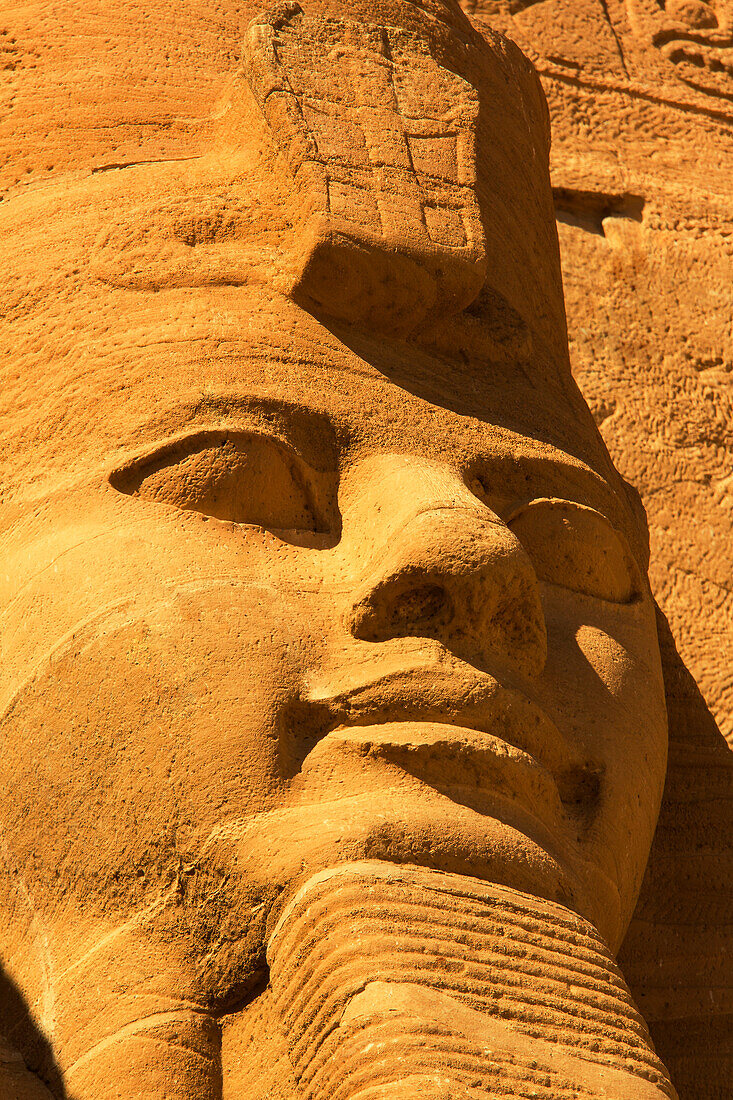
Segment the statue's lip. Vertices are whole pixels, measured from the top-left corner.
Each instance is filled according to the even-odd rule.
[[[459,803],[491,816],[492,799],[497,796],[524,808],[554,832],[574,819],[575,829],[596,813],[600,783],[600,769],[576,751],[541,707],[514,688],[505,687],[493,677],[451,658],[431,666],[392,670],[334,694],[314,693],[314,699],[328,713],[327,730],[303,760],[302,771],[314,777],[345,752],[365,765],[394,767]]]
[[[330,756],[336,748],[352,753],[362,762],[383,762],[393,765],[456,802],[468,806],[481,813],[492,814],[496,797],[518,804],[553,830],[564,817],[558,786],[550,772],[531,755],[494,734],[442,722],[414,720],[337,728],[322,741],[311,757]],[[317,758],[308,762],[317,766]]]
[[[397,727],[432,727],[438,742],[456,748],[461,745],[474,751],[489,751],[495,756],[499,746],[515,750],[555,778],[573,769],[587,766],[543,709],[518,690],[503,686],[493,676],[473,670],[459,662],[454,665],[392,670],[373,679],[368,679],[332,693],[323,690],[311,691],[308,700],[327,712],[329,729],[383,728],[385,740],[395,736],[394,752],[401,743],[407,753],[406,743]],[[422,749],[413,748],[425,755],[426,740]]]

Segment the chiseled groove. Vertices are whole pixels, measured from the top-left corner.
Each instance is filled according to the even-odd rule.
[[[531,952],[537,960],[556,958],[559,953],[567,958],[567,971],[574,973],[580,978],[587,977],[595,980],[602,974],[622,995],[627,996],[622,980],[614,968],[609,974],[610,958],[597,951],[584,951],[581,960],[565,954],[563,941],[551,941],[550,945],[537,943],[537,936],[545,930],[536,926],[533,938],[518,937],[506,935],[504,926],[466,929],[464,936],[458,934],[464,931],[456,926],[456,921],[437,925],[444,935],[441,941],[441,954],[445,949],[446,941],[468,947],[474,952],[482,950],[484,941],[488,942],[493,938],[504,942],[508,950],[503,950],[492,944],[487,948],[496,956],[507,959],[514,955],[524,957]],[[376,922],[371,920],[369,912],[362,912],[358,919],[350,922],[356,934],[360,926],[378,928],[371,934],[392,937],[399,935],[407,937],[419,935],[415,920],[409,924],[390,921],[386,927],[378,927],[385,921],[378,916]],[[310,954],[304,950],[303,929],[299,925],[297,932],[298,950],[292,952],[294,965],[305,966]],[[434,933],[436,922],[425,918],[424,912],[420,923]],[[321,942],[328,937],[329,929],[320,924],[318,937]],[[512,942],[521,945],[521,949],[511,950]],[[437,937],[431,933],[429,939],[433,942]],[[311,926],[308,920],[306,930]],[[545,940],[551,938],[545,933]]]
[[[447,956],[445,952],[446,940],[419,940],[420,947],[411,945],[408,937],[394,947],[395,957],[392,965],[402,969],[413,959],[418,960],[430,955],[432,950],[447,965],[439,969],[447,974],[451,963],[459,964],[463,982],[455,981],[452,988],[461,988],[469,993],[478,979],[485,985],[487,965],[503,973],[536,974],[562,987],[564,996],[570,995],[580,1002],[584,1001],[581,991],[587,994],[589,1004],[602,1010],[604,1003],[616,1008],[623,1007],[630,1021],[643,1028],[640,1017],[623,989],[617,990],[621,1006],[615,998],[596,988],[594,984],[605,977],[603,967],[597,966],[593,974],[570,966],[564,968],[558,965],[551,952],[535,953],[506,952],[482,945],[461,944],[466,950],[466,955]],[[315,987],[322,988],[322,972],[332,968],[331,954],[323,955],[312,966],[302,965],[298,970],[294,967],[287,982],[287,971],[280,971],[281,978],[286,981],[289,990],[302,989],[304,996]],[[370,943],[377,947],[383,943],[384,933],[377,932],[359,937],[357,944],[340,945],[341,953],[346,956],[369,949]],[[570,994],[566,987],[571,979],[579,993]],[[411,938],[418,940],[418,935],[413,932]]]
[[[480,1081],[481,1097],[487,1096],[485,1089],[495,1086],[488,1095],[504,1095],[512,1097],[546,1097],[550,1100],[558,1100],[565,1097],[571,1100],[582,1097],[592,1097],[590,1091],[567,1087],[556,1074],[548,1085],[537,1079],[537,1071],[527,1067],[514,1072],[507,1068],[507,1064],[497,1064],[495,1074],[490,1074],[483,1070]],[[464,1065],[454,1059],[444,1055],[441,1061],[418,1063],[410,1066],[411,1075],[437,1073],[444,1077],[447,1071],[452,1071],[456,1080],[462,1080],[466,1085],[473,1084],[478,1079],[479,1060],[473,1065]],[[363,1096],[376,1088],[383,1089],[385,1085],[392,1084],[396,1079],[394,1073],[376,1080],[365,1077],[355,1083],[356,1096]],[[333,1094],[327,1086],[309,1094],[313,1100],[352,1100],[354,1092],[341,1089]],[[406,1057],[412,1057],[412,1051]]]
[[[629,1067],[629,1071],[646,1078],[657,1073],[654,1057],[642,1059],[632,1056],[621,1043],[613,1050],[599,1051],[573,1042],[573,1036],[553,1028],[527,1030],[521,1026],[521,1017],[510,1021],[522,1034],[554,1044],[560,1042],[573,1045],[579,1057],[600,1066],[615,1066],[620,1060]],[[333,1031],[324,1037],[322,1045],[314,1044],[315,1050],[308,1043],[301,1049],[299,1062],[303,1069],[304,1078],[308,1079],[315,1074],[321,1061],[321,1046],[327,1046]],[[505,1017],[498,1017],[504,1022],[508,1022]]]
[[[580,1100],[592,1095],[586,1091],[582,1093],[561,1086],[559,1091],[554,1089],[550,1090],[523,1080],[504,1086],[500,1080],[496,1079],[488,1084],[482,1084],[482,1100]],[[383,1100],[383,1085],[367,1087],[354,1096],[351,1100]]]
[[[459,980],[445,970],[410,965],[411,961],[404,951],[394,959],[379,961],[378,977],[405,980],[405,975],[427,976],[429,985],[449,989],[464,1000],[476,1000],[508,1009],[514,1004],[524,1006],[529,1004],[551,1016],[570,1014],[580,1030],[586,1025],[596,1022],[605,1029],[609,1027],[631,1039],[632,1034],[640,1040],[646,1040],[647,1032],[640,1017],[627,1002],[615,1003],[612,999],[600,996],[594,999],[580,997],[565,987],[561,980],[533,969],[526,968],[523,975],[540,977],[546,982],[551,980],[558,990],[557,994],[534,994],[530,997],[518,982],[508,980],[497,966],[498,985],[494,986],[496,996],[486,996],[486,971],[483,979]],[[292,982],[278,997],[279,1002],[292,1006],[286,1013],[286,1020],[295,1031],[312,1030],[318,1017],[329,1011],[328,1006],[334,996],[338,998],[351,973],[356,973],[356,986],[364,979],[364,959],[352,956],[349,960],[341,958],[336,972],[333,956],[324,961],[324,981],[320,988],[323,992],[317,997],[309,988],[310,983],[299,988]],[[301,1027],[297,1027],[295,1002],[301,1003],[308,999],[310,1007],[309,1015]],[[522,975],[521,969],[516,968],[515,973]],[[618,1022],[619,1013],[625,1018]]]
[[[570,1049],[584,1062],[645,1078],[670,1096],[668,1080],[650,1045],[647,1029],[605,944],[583,918],[528,896],[526,906],[505,896],[504,889],[477,882],[464,890],[455,876],[437,876],[428,884],[420,879],[431,874],[420,869],[403,869],[394,877],[362,867],[351,880],[345,870],[313,883],[312,890],[299,895],[284,912],[267,949],[273,991],[289,1036],[291,1059],[309,1100],[355,1100],[355,1093],[364,1098],[377,1087],[375,1078],[394,1084],[401,1074],[452,1072],[471,1081],[488,1080],[494,1071],[484,1045],[445,1029],[428,1015],[411,1017],[397,1011],[340,1027],[343,1011],[350,1000],[374,980],[434,989],[515,1028],[518,1036],[534,1037],[559,1050]],[[500,1080],[490,1095],[539,1096],[540,1086],[553,1098],[591,1096],[584,1084],[566,1092],[555,1068],[500,1052]]]
[[[551,920],[544,921],[525,914],[519,920],[516,910],[483,904],[474,914],[445,906],[427,905],[428,899],[396,897],[361,897],[353,890],[353,897],[340,897],[340,891],[334,890],[333,896],[323,899],[321,906],[316,898],[309,906],[307,924],[317,923],[322,932],[328,932],[330,927],[341,927],[344,911],[359,914],[355,919],[362,922],[374,914],[381,924],[390,927],[415,927],[415,914],[419,924],[425,925],[443,916],[442,926],[448,925],[454,930],[469,934],[484,934],[496,931],[507,924],[517,933],[534,938],[538,931],[551,935],[553,942],[570,946],[594,959],[600,956],[611,962],[608,950],[601,940],[584,934],[578,929],[571,936],[565,927]],[[278,937],[284,940],[298,941],[298,935],[291,923]],[[385,900],[390,900],[390,909],[384,910]],[[389,913],[389,920],[385,919],[385,911]],[[300,924],[303,915],[295,920]]]
[[[658,1077],[657,1062],[651,1054],[639,1059],[638,1052],[631,1052],[622,1044],[615,1045],[612,1049],[604,1051],[593,1050],[574,1042],[574,1036],[552,1027],[545,1029],[528,1029],[518,1026],[518,1031],[551,1043],[557,1043],[559,1038],[574,1046],[579,1056],[600,1066],[617,1066],[620,1059],[634,1074],[656,1081]],[[302,1066],[303,1080],[307,1081],[316,1077],[324,1064],[330,1061],[332,1053],[329,1047],[335,1043],[336,1030],[332,1029],[321,1042],[307,1043],[302,1047],[297,1062]],[[339,1054],[337,1062],[338,1066],[343,1066],[343,1054]],[[514,1025],[521,1025],[521,1017],[510,1021]],[[508,1017],[501,1015],[500,1019],[506,1022]]]
[[[557,1011],[554,1019],[544,1022],[526,1020],[526,1005],[520,1002],[512,1006],[514,1011],[506,1010],[504,1006],[496,1006],[498,1016],[505,1020],[511,1020],[525,1034],[551,1042],[556,1042],[560,1033],[567,1042],[573,1042],[584,1054],[587,1059],[598,1064],[611,1064],[620,1057],[636,1066],[636,1071],[643,1074],[645,1069],[654,1068],[655,1058],[648,1049],[636,1045],[630,1035],[621,1031],[615,1041],[603,1034],[603,1026],[613,1026],[613,1020],[605,1021],[595,1034],[569,1026],[570,1022]],[[318,1022],[321,1026],[309,1027],[292,1050],[294,1060],[301,1065],[312,1064],[316,1051],[332,1031],[343,1004],[343,988],[334,992],[332,1011]]]
[[[537,934],[541,933],[560,947],[566,944],[582,954],[592,963],[600,957],[604,959],[621,987],[623,980],[601,940],[580,935],[570,936],[560,934],[557,927],[550,923],[550,929],[541,921],[517,921],[512,919],[514,914],[502,913],[496,914],[492,905],[492,911],[475,912],[475,921],[479,921],[482,926],[479,931],[474,921],[467,921],[466,915],[447,909],[445,922],[437,926],[450,928],[452,939],[456,939],[459,932],[472,935],[487,936],[496,934],[505,923],[510,924],[514,933],[527,937],[526,942],[536,945]],[[371,908],[381,923],[388,925],[384,930],[388,935],[400,927],[413,927],[417,924],[438,924],[432,912],[427,920],[425,914],[427,906],[417,901],[411,904],[400,901],[390,905],[390,922],[384,922],[384,899],[374,899],[373,906],[368,905],[371,899],[360,899],[356,893],[351,904],[336,907],[336,897],[325,900],[321,919],[318,923],[321,936],[328,933],[330,927],[340,927],[343,919],[342,910],[347,909],[359,912],[359,924],[369,919]],[[317,917],[320,906],[310,905],[309,924]],[[295,931],[290,927],[291,937],[297,942]],[[395,920],[397,916],[403,917],[400,923]],[[414,921],[413,913],[417,913],[418,921]]]
[[[592,1095],[586,1091],[582,1093],[562,1087],[560,1091],[543,1089],[539,1092],[532,1082],[521,1081],[505,1087],[499,1079],[492,1081],[489,1085],[483,1084],[481,1094],[482,1100],[525,1100],[569,1100],[581,1100]],[[351,1099],[353,1100],[383,1100],[382,1085],[365,1088]],[[474,1088],[473,1095],[477,1094]]]
[[[402,1030],[395,1035],[395,1023],[383,1023],[363,1029],[362,1034],[348,1037],[347,1043],[352,1049],[340,1050],[337,1066],[331,1058],[326,1065],[332,1072],[323,1074],[319,1080],[312,1080],[307,1087],[311,1097],[327,1096],[333,1100],[348,1100],[356,1089],[357,1095],[370,1085],[387,1084],[405,1063],[410,1066],[410,1072],[416,1074],[453,1069],[459,1076],[469,1080],[482,1079],[483,1088],[491,1077],[501,1075],[503,1084],[516,1089],[517,1085],[547,1089],[550,1097],[560,1096],[566,1091],[557,1071],[552,1067],[538,1066],[535,1059],[502,1055],[500,1059],[488,1063],[484,1047],[458,1038],[437,1028],[427,1031],[417,1020],[410,1031]],[[567,1096],[576,1097],[592,1095],[582,1086],[573,1085],[567,1092]],[[403,1019],[400,1023],[403,1029],[411,1022]],[[429,1033],[431,1044],[428,1048],[424,1040]]]
[[[552,1040],[556,1037],[559,1030],[585,1049],[594,1061],[621,1055],[643,1062],[654,1062],[653,1057],[642,1042],[645,1032],[638,1034],[620,1027],[610,1012],[588,1017],[577,1016],[570,1005],[564,1010],[560,999],[547,1010],[547,1002],[529,995],[508,1003],[500,997],[504,990],[499,990],[495,1003],[487,997],[482,998],[484,1006],[493,1009],[493,1013],[503,1019],[515,1022],[527,1034]],[[349,982],[334,987],[332,995],[315,1018],[310,1021],[293,1046],[293,1056],[299,1061],[302,1048],[320,1044],[324,1034],[333,1026],[343,1004],[344,988],[349,989]],[[411,982],[450,991],[455,996],[455,990],[442,983],[421,981],[420,976],[408,971],[396,974],[379,973],[379,980]],[[364,973],[363,968],[355,965],[351,971],[357,978]],[[459,996],[457,998],[475,1008],[475,999]],[[352,990],[363,984],[363,976],[360,981],[350,983]],[[338,977],[345,977],[339,968]],[[591,1050],[593,1043],[599,1049]]]
[[[393,894],[397,899],[401,893],[400,903],[420,907],[427,903],[433,909],[450,908],[452,899],[460,903],[459,913],[472,913],[481,918],[489,911],[512,912],[516,918],[534,924],[542,920],[603,946],[603,942],[596,930],[581,918],[570,912],[560,913],[556,905],[532,896],[532,910],[518,903],[513,890],[492,884],[489,889],[487,884],[475,880],[478,887],[486,887],[482,895],[470,888],[459,890],[446,884],[427,886],[423,883],[413,886],[407,898],[403,892],[411,876],[405,875],[392,881],[384,876],[374,876],[360,886],[345,878],[339,881],[335,875],[319,886],[329,885],[318,898],[316,892],[319,887],[314,888],[313,903],[318,904],[319,900],[330,908],[329,902],[339,895],[363,903],[376,893],[377,886]],[[437,878],[442,874],[435,872]]]
[[[554,1067],[537,1064],[537,1060],[520,1054],[511,1055],[501,1052],[500,1061],[487,1062],[485,1048],[474,1041],[459,1038],[437,1025],[426,1027],[424,1020],[401,1017],[399,1023],[382,1020],[362,1026],[344,1040],[334,1033],[333,1044],[338,1050],[338,1057],[334,1058],[334,1050],[328,1051],[319,1073],[314,1074],[306,1085],[311,1096],[322,1096],[334,1100],[351,1098],[353,1087],[360,1091],[360,1079],[377,1076],[381,1066],[384,1076],[407,1064],[414,1073],[451,1068],[474,1079],[478,1076],[486,1078],[500,1071],[505,1081],[512,1067],[524,1083],[531,1075],[537,1087],[543,1077],[551,1079],[552,1095],[556,1095],[561,1082]],[[659,1071],[642,1075],[648,1080],[667,1091],[669,1086]],[[574,1083],[570,1096],[590,1095],[584,1086]],[[428,1047],[425,1040],[429,1037],[431,1041]]]
[[[479,929],[475,925],[461,926],[460,920],[451,920],[449,915],[443,922],[427,918],[418,910],[423,925],[431,928],[430,940],[438,939],[433,930],[449,934],[449,942],[463,943],[467,939],[479,942],[494,937],[505,940],[508,947],[517,944],[530,949],[540,958],[553,958],[556,953],[548,946],[537,942],[537,933],[544,930],[545,936],[557,950],[562,950],[567,941],[554,938],[538,925],[528,932],[523,931],[510,937],[505,935],[506,924],[489,925],[485,918],[483,927]],[[569,957],[569,969],[596,978],[600,970],[611,979],[613,985],[621,989],[625,988],[620,974],[614,968],[609,975],[610,958],[598,950],[581,947],[583,958]],[[397,906],[390,910],[390,921],[384,921],[383,906],[376,906],[377,918],[384,926],[379,933],[392,936],[399,934],[415,934],[416,923],[414,919],[408,922]],[[351,921],[352,927],[362,925],[374,927],[374,921],[367,907],[363,906],[357,919]],[[329,930],[328,923],[335,929],[342,923],[336,919],[330,922],[319,923],[319,939],[327,938]],[[305,955],[302,938],[298,938],[298,954]],[[511,926],[512,933],[516,932],[516,926]],[[515,950],[512,954],[519,954],[520,950]],[[491,951],[498,951],[493,945]],[[398,921],[395,916],[403,916]],[[579,945],[574,944],[576,951]]]
[[[532,1003],[552,1016],[558,1011],[571,1014],[580,1027],[595,1020],[618,1031],[635,1034],[641,1042],[647,1042],[646,1027],[631,1003],[625,1000],[615,1000],[598,991],[570,980],[576,988],[572,990],[559,968],[540,967],[530,958],[522,967],[522,959],[484,959],[483,974],[452,968],[450,963],[460,964],[460,959],[441,959],[442,967],[428,967],[418,948],[410,952],[404,948],[390,957],[380,959],[378,975],[404,978],[406,974],[425,977],[429,985],[449,989],[463,1000],[478,1000],[484,1003],[494,1003],[501,1000],[508,1004],[526,1002],[525,982],[528,976],[543,979],[543,989],[535,993]],[[353,950],[344,949],[339,955],[339,977],[337,986],[333,968],[336,964],[333,956],[324,962],[315,976],[298,988],[295,981],[287,982],[280,999],[283,1004],[292,1004],[294,998],[310,1000],[310,1020],[300,1025],[300,1031],[325,1008],[332,994],[342,987],[354,967],[359,977],[364,975],[363,959]],[[297,1028],[293,1009],[287,1013],[288,1023]],[[486,983],[494,978],[493,994],[486,989]],[[379,947],[379,943],[361,941],[364,947]],[[475,960],[472,969],[479,970],[481,958]],[[325,979],[314,989],[316,977]]]
[[[444,911],[463,923],[473,917],[482,922],[495,916],[500,920],[510,920],[514,927],[525,927],[531,933],[541,927],[545,930],[548,925],[552,927],[558,940],[564,940],[576,946],[587,943],[592,945],[592,949],[607,955],[608,949],[594,929],[579,918],[560,916],[551,910],[549,904],[538,899],[535,912],[529,912],[502,896],[477,899],[475,895],[444,891],[442,896],[436,889],[416,888],[410,897],[405,897],[403,883],[391,884],[382,879],[374,879],[373,883],[359,889],[355,885],[329,883],[331,891],[309,901],[309,909],[312,915],[319,911],[327,918],[339,908],[347,908],[357,912],[364,912],[372,901],[374,909],[381,909],[384,900],[381,890],[378,895],[375,886],[388,887],[387,893],[394,894],[395,908],[390,914],[399,910]],[[444,895],[461,903],[460,907],[454,906],[443,900]],[[288,936],[286,928],[279,934]],[[336,907],[337,899],[343,903]]]
[[[425,956],[422,951],[400,944],[391,959],[377,956],[370,948],[382,948],[383,936],[359,937],[357,945],[339,945],[336,950],[341,957],[336,971],[333,952],[319,958],[320,966],[302,982],[302,971],[280,971],[278,977],[282,981],[280,1001],[292,1005],[285,1018],[294,1031],[313,1028],[316,1017],[328,1011],[328,1003],[334,995],[338,996],[352,970],[357,970],[358,980],[363,980],[364,958],[379,957],[379,975],[385,978],[388,973],[403,980],[405,973],[420,975],[422,970],[428,975],[428,984],[446,988],[466,999],[477,999],[487,1003],[499,1002],[500,997],[509,998],[500,1006],[509,1009],[511,1004],[532,1005],[553,1015],[571,1013],[582,1031],[610,1028],[631,1039],[629,1032],[637,1034],[639,1043],[647,1040],[647,1030],[633,1005],[626,997],[618,1000],[576,981],[576,990],[568,989],[567,978],[556,964],[552,968],[533,965],[533,960],[522,957],[523,967],[503,955],[483,961],[481,977],[464,972],[451,974],[448,967],[419,967]],[[552,985],[556,991],[548,990],[546,996],[535,994],[530,998],[513,975],[521,977],[531,975],[542,978],[543,986]],[[306,999],[311,1007],[308,1019],[298,1029],[295,1002]],[[496,997],[486,997],[487,976],[495,968],[498,983]],[[443,962],[463,961],[443,958]],[[479,959],[474,961],[477,968],[482,965]]]
[[[400,904],[419,908],[427,903],[431,909],[454,909],[453,902],[461,903],[455,907],[457,912],[482,917],[489,911],[511,912],[518,918],[534,923],[545,918],[549,923],[601,943],[598,933],[568,912],[568,916],[556,914],[548,904],[539,899],[536,909],[529,911],[498,892],[476,897],[476,893],[431,889],[419,885],[406,896],[404,890],[406,881],[398,880],[391,883],[384,878],[376,877],[364,883],[361,891],[354,883],[347,881],[334,881],[336,876],[326,881],[330,889],[318,894],[318,886],[313,888],[314,897],[310,903],[330,910],[330,902],[337,897],[344,897],[351,908],[359,899],[363,903],[378,899],[385,892],[392,893]],[[279,934],[287,934],[284,928]]]

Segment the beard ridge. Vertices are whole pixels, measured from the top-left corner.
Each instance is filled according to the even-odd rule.
[[[589,1098],[609,1094],[642,1100],[675,1096],[668,1075],[654,1052],[647,1028],[606,945],[590,924],[560,905],[475,879],[414,867],[365,860],[313,876],[286,907],[268,942],[272,996],[302,1095],[309,1100],[405,1100],[418,1095],[428,1100],[506,1097]]]

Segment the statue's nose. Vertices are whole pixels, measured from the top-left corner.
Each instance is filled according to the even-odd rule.
[[[371,526],[366,539],[370,549],[349,615],[349,627],[356,638],[375,643],[406,636],[436,638],[459,657],[487,669],[494,663],[531,678],[540,675],[546,660],[546,630],[537,578],[526,552],[502,520],[472,494],[453,470],[393,455],[390,460],[382,459],[367,481],[365,491],[375,504],[365,510],[364,521]]]

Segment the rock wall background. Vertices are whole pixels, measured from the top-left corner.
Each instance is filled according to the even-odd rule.
[[[465,5],[475,22],[485,19],[515,39],[540,70],[552,117],[552,167],[573,368],[618,468],[640,492],[649,516],[652,584],[660,608],[670,717],[670,767],[664,805],[644,891],[623,950],[622,964],[683,1100],[729,1097],[733,1072],[733,983],[731,956],[733,858],[733,658],[733,4],[670,0],[537,0],[533,3],[482,0]]]

